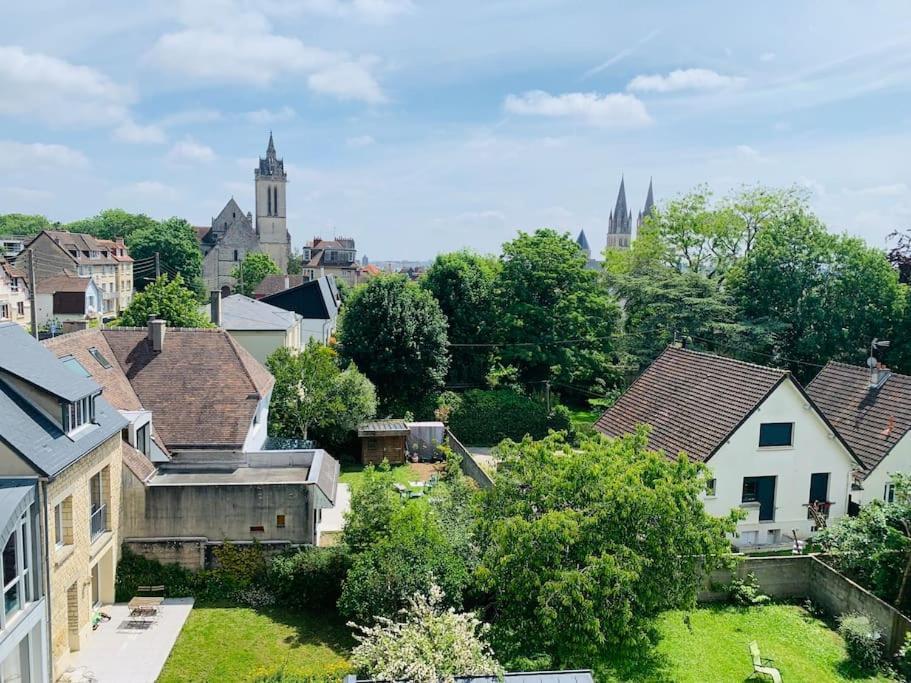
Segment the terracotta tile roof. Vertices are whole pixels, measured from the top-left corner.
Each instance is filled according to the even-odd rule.
[[[876,389],[869,387],[870,373],[868,368],[829,362],[807,387],[807,392],[867,468],[867,476],[911,429],[911,376],[892,374]]]
[[[74,258],[81,263],[90,263],[112,261],[116,261],[112,255],[109,241],[98,239],[91,235],[82,233],[73,233],[65,231],[46,230],[45,233],[68,253],[72,250],[76,250],[77,254]],[[89,254],[94,251],[99,255],[93,258]],[[103,256],[101,252],[106,252],[107,256]]]
[[[145,409],[152,411],[157,431],[167,448],[241,448],[251,425],[259,400],[271,391],[275,379],[222,329],[166,329],[163,352],[157,354],[150,349],[145,328],[114,328],[101,332]]]
[[[80,277],[63,272],[59,275],[52,277],[38,280],[36,294],[53,294],[57,292],[67,292],[84,293],[88,287],[91,280],[91,277]]]
[[[19,267],[5,260],[4,258],[0,257],[0,268],[11,278],[18,278],[25,279],[26,275]]]
[[[145,482],[156,473],[156,467],[145,455],[130,445],[126,442],[122,442],[122,455],[123,463],[141,482]]]
[[[283,275],[279,274],[266,276],[254,292],[254,298],[259,299],[302,284],[307,278],[303,275]]]
[[[648,367],[611,408],[607,410],[595,424],[596,429],[610,436],[619,436],[630,433],[640,424],[651,425],[649,446],[672,456],[684,450],[692,460],[707,461],[769,393],[790,375],[786,370],[765,367],[710,354],[670,346]]]
[[[204,239],[211,229],[211,226],[193,226],[196,233],[197,240],[201,242]]]

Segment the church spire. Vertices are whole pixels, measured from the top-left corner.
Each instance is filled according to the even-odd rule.
[[[270,129],[269,139],[267,149],[267,158],[276,158],[276,153],[274,144],[272,131]]]
[[[584,229],[581,229],[576,241],[577,244],[587,257],[591,257],[591,249],[585,233]]]
[[[282,179],[286,179],[286,175],[283,165],[283,160],[278,158],[275,147],[272,132],[270,131],[266,154],[265,158],[259,158],[259,168],[255,170],[255,177],[270,177]]]
[[[647,195],[643,209],[639,214],[637,222],[637,228],[641,226],[645,219],[654,212],[654,204],[653,182],[651,177],[650,180]]]
[[[632,230],[631,221],[631,211],[628,210],[625,188],[625,178],[621,175],[621,181],[615,206],[609,221],[609,234],[631,234]]]

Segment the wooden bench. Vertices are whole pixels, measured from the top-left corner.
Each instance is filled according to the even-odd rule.
[[[759,647],[756,641],[749,642],[749,648],[753,664],[753,673],[751,677],[758,675],[769,676],[774,683],[782,683],[781,675],[778,669],[772,666],[773,660],[761,657]]]

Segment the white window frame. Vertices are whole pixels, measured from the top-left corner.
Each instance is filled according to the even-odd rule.
[[[62,509],[65,501],[61,501],[54,506],[54,521],[55,543],[55,547],[59,549],[63,548],[65,544],[64,540],[63,523],[63,513]]]
[[[884,486],[883,498],[884,502],[889,503],[894,502],[895,486],[894,482],[887,482]]]
[[[717,498],[717,479],[713,477],[707,481],[706,486],[706,498]]]
[[[30,553],[32,547],[31,532],[31,525],[29,521],[29,508],[20,518],[19,523],[13,533],[16,537],[16,575],[10,582],[3,585],[3,608],[0,612],[0,628],[4,629],[34,601],[35,582],[33,574],[34,568],[31,558],[26,562],[26,553]],[[16,611],[8,615],[6,610],[5,599],[6,594],[11,588],[16,588],[19,605]],[[4,576],[3,567],[0,567],[0,576]],[[0,554],[0,564],[2,564],[2,554]]]

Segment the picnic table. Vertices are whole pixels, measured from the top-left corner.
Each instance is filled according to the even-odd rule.
[[[130,616],[138,617],[151,616],[157,615],[161,605],[164,601],[164,597],[142,596],[136,596],[131,599],[128,604],[128,608],[130,612]]]

